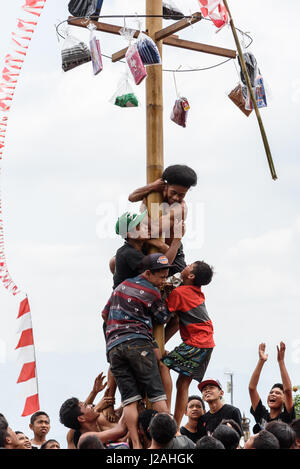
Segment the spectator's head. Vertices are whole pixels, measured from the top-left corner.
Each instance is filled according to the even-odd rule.
[[[186,408],[185,414],[188,418],[193,420],[198,418],[205,413],[205,406],[204,402],[200,396],[194,395],[192,395],[188,397],[188,402]]]
[[[269,449],[273,450],[274,449],[280,449],[280,447],[279,443],[277,439],[273,434],[266,430],[261,430],[260,432],[256,434],[251,436],[247,441],[244,446],[244,449],[250,449],[265,450]]]
[[[144,257],[142,264],[143,275],[154,287],[161,288],[165,284],[168,274],[168,270],[170,266],[167,257],[161,253],[153,253],[155,254],[150,254]]]
[[[242,429],[238,423],[235,420],[231,419],[222,419],[221,423],[222,425],[226,425],[231,427],[239,434],[240,438],[244,436],[243,430]]]
[[[286,423],[279,420],[273,420],[275,421],[268,422],[265,427],[265,431],[266,430],[273,434],[277,439],[279,443],[280,447],[280,449],[290,449],[295,443],[296,435],[294,431],[291,427],[291,426]]]
[[[225,448],[226,449],[231,449],[229,450],[236,449],[239,445],[240,437],[239,433],[230,426],[226,425],[220,424],[213,432],[212,436],[218,440],[221,441]]]
[[[11,449],[22,449],[16,434],[10,427],[5,425],[6,424],[2,424],[1,426],[0,424],[0,448]]]
[[[138,419],[138,431],[140,440],[142,445],[144,449],[150,446],[151,442],[151,436],[149,430],[149,426],[153,416],[157,414],[157,411],[153,409],[147,409],[145,410],[139,414]]]
[[[0,414],[0,448],[4,448],[6,443],[6,439],[8,426],[8,423],[6,419],[3,414]]]
[[[4,415],[0,412],[0,448],[11,449],[20,449],[20,444],[17,437],[16,433],[10,428],[7,420]]]
[[[31,416],[30,421],[29,428],[33,431],[34,435],[34,440],[35,438],[40,439],[45,439],[50,429],[50,419],[46,412],[40,411],[38,411]]]
[[[267,399],[267,403],[270,409],[275,410],[281,411],[284,405],[284,394],[283,385],[280,383],[275,383],[272,387],[268,395]]]
[[[2,427],[6,427],[6,428],[8,427],[8,423],[6,418],[5,417],[1,412],[0,414],[0,428]]]
[[[40,449],[53,450],[61,449],[60,448],[60,443],[53,439],[50,439],[41,445]]]
[[[295,433],[295,440],[294,449],[300,449],[300,418],[294,420],[293,421],[290,425],[293,430]]]
[[[105,448],[102,442],[94,435],[86,435],[84,434],[80,437],[78,445],[78,449],[105,449]]]
[[[152,419],[150,423],[149,430],[152,440],[158,445],[162,448],[168,445],[175,436],[177,431],[177,424],[173,417],[166,413],[157,413]]]
[[[203,261],[198,261],[186,266],[182,272],[181,275],[184,284],[187,285],[187,284],[192,285],[199,287],[207,285],[210,283],[213,275],[213,268]]]
[[[225,449],[223,443],[212,436],[210,436],[206,435],[199,439],[196,443],[195,449]]]
[[[64,402],[61,407],[59,413],[60,421],[63,425],[67,427],[75,430],[79,430],[87,424],[94,421],[99,417],[99,413],[95,411],[93,405],[87,405],[76,398],[72,397]]]
[[[198,384],[198,389],[202,392],[202,396],[205,402],[209,404],[216,401],[221,400],[224,394],[224,392],[222,389],[221,383],[217,380],[213,379],[207,379]]]
[[[185,165],[180,165],[178,164],[167,167],[164,171],[162,175],[162,179],[166,182],[166,188],[164,193],[164,197],[171,206],[174,203],[181,203],[190,187],[197,185],[197,176],[194,170],[189,167]]]
[[[15,432],[18,439],[20,445],[20,449],[32,449],[32,445],[30,440],[29,439],[24,433],[20,431],[17,431]]]

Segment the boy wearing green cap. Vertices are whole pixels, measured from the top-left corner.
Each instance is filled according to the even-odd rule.
[[[127,211],[119,217],[116,224],[115,231],[126,240],[125,241],[123,246],[117,250],[113,270],[114,289],[123,281],[128,278],[132,278],[139,274],[142,261],[144,259],[145,255],[142,249],[144,244],[149,238],[147,222],[147,210],[140,214],[131,214]],[[175,258],[181,242],[181,238],[174,238],[170,246],[163,244],[163,248],[162,251],[168,259],[169,263],[172,264]]]

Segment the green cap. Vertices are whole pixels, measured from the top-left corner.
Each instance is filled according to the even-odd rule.
[[[146,210],[140,214],[131,214],[128,212],[126,212],[119,217],[117,221],[115,226],[115,230],[116,234],[120,235],[124,238],[128,237],[127,236],[127,233],[133,231],[142,220],[143,220],[147,213],[147,210]]]

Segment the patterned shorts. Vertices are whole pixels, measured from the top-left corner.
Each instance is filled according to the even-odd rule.
[[[191,377],[199,382],[202,381],[211,357],[212,352],[213,348],[202,348],[200,349],[183,343],[172,351],[160,360],[169,368],[181,374]]]

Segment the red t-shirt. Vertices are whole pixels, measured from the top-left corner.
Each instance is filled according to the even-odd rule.
[[[177,313],[179,317],[179,327],[181,338],[187,344],[199,348],[213,348],[215,345],[213,337],[213,325],[208,315],[205,304],[205,297],[200,288],[192,285],[184,285],[176,288],[169,296],[166,301],[169,311]]]

